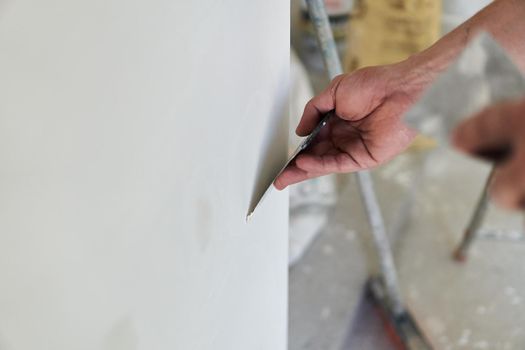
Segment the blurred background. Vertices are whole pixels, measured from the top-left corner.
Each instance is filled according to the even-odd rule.
[[[490,206],[476,242],[471,247],[468,263],[459,264],[451,259],[452,252],[460,240],[474,210],[489,171],[489,166],[463,157],[447,147],[447,140],[419,136],[409,150],[391,162],[372,171],[399,277],[400,289],[407,306],[423,331],[437,349],[522,349],[525,343],[525,335],[520,325],[525,319],[522,298],[525,294],[525,270],[521,263],[525,250],[523,243],[523,218],[521,214],[505,212]],[[316,349],[393,349],[394,345],[375,307],[364,294],[367,277],[378,271],[377,258],[371,245],[368,225],[354,178],[351,174],[327,176],[292,186],[290,191],[289,292],[289,350]],[[362,67],[398,62],[424,49],[489,3],[489,0],[324,0],[337,48],[346,73]],[[329,82],[304,0],[291,0],[291,59],[290,150],[296,147],[298,140],[293,131],[300,119],[305,104],[312,96],[325,88]]]

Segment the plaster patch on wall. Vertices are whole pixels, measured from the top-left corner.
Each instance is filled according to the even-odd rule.
[[[127,316],[122,318],[116,322],[111,328],[107,334],[104,339],[103,350],[138,350],[138,337],[131,317]]]

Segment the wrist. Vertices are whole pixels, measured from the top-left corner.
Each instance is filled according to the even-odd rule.
[[[430,47],[423,51],[415,54],[405,60],[395,64],[396,68],[397,83],[400,89],[408,95],[413,96],[415,100],[437,77],[442,72],[446,69],[453,60],[457,57],[468,41],[468,38],[461,37],[457,32],[452,35],[448,35],[443,38]]]
[[[415,102],[428,85],[433,81],[439,72],[440,71],[418,53],[400,62],[392,65],[391,73],[392,72],[390,81],[391,85],[390,91],[401,93],[405,95]]]

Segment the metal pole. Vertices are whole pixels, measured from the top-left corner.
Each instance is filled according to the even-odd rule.
[[[462,240],[455,251],[453,255],[456,260],[461,261],[465,261],[467,252],[475,239],[480,228],[483,223],[489,203],[488,188],[494,173],[494,167],[490,173],[485,184],[482,194],[475,209],[468,225],[466,229]]]
[[[392,254],[386,233],[383,218],[377,201],[371,176],[368,171],[361,171],[356,173],[357,181],[364,204],[366,212],[371,229],[374,243],[377,250],[383,282],[389,300],[390,306],[395,315],[399,315],[403,313],[404,309],[398,284],[397,277]],[[306,0],[310,19],[315,29],[325,65],[330,79],[332,79],[343,72],[327,14],[325,9],[323,0]]]
[[[343,73],[332,31],[323,1],[321,0],[306,0],[310,19],[314,27],[319,45],[321,50],[323,60],[330,79],[333,79],[334,77]]]

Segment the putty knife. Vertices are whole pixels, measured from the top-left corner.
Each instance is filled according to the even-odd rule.
[[[285,170],[288,165],[294,161],[296,157],[312,143],[321,130],[328,122],[331,117],[336,115],[333,110],[324,115],[321,120],[315,128],[300,144],[286,162],[280,169],[278,173],[274,176],[271,182],[261,196],[253,201],[253,203],[250,207],[246,219],[247,221],[251,217],[256,209],[259,205],[266,197],[273,187],[273,184],[279,175]]]

